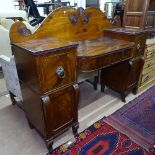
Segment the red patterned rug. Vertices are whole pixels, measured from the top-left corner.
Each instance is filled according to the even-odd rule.
[[[129,103],[117,111],[113,114],[109,116],[104,121],[113,127],[117,130],[126,135],[131,139],[142,147],[146,149],[147,151],[151,151],[155,153],[155,86],[152,87],[145,92]]]
[[[150,152],[147,152],[146,150],[139,146],[128,138],[128,137],[123,134],[119,132],[115,129],[109,125],[104,122],[104,119],[102,119],[91,126],[87,129],[81,133],[76,137],[76,142],[72,144],[69,148],[66,148],[65,145],[63,145],[55,149],[52,154],[47,154],[50,155],[154,155]]]

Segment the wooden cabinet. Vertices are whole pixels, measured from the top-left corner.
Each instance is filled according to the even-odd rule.
[[[53,139],[58,135],[71,126],[75,135],[77,133],[78,125],[78,115],[77,111],[78,107],[79,89],[78,84],[76,84],[77,60],[76,58],[77,54],[77,44],[75,44],[57,39],[49,38],[43,39],[34,39],[20,43],[14,43],[12,46],[13,53],[15,57],[16,64],[20,82],[21,84],[21,89],[24,103],[23,104],[26,116],[31,127],[35,127],[45,140],[50,151],[52,148]]]
[[[141,73],[139,81],[139,85],[138,92],[142,91],[154,83],[155,83],[155,39],[152,40],[154,40],[152,43],[148,43],[146,46],[144,56],[144,64],[143,69]]]
[[[125,28],[134,29],[143,30],[154,29],[155,27],[155,1],[153,0],[127,0],[126,5],[124,17],[124,26]]]

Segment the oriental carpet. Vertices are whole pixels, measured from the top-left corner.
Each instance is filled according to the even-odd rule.
[[[103,119],[97,122],[78,135],[76,138],[76,142],[73,143],[70,147],[66,148],[65,145],[63,145],[55,149],[54,150],[51,154],[47,154],[50,155],[153,155],[153,153],[147,151],[135,143],[131,140],[125,135],[119,132],[115,129],[106,123],[104,121],[104,117]]]
[[[149,89],[120,109],[111,115],[106,118],[105,121],[107,123],[111,126],[115,128],[117,130],[126,135],[135,142],[148,151],[153,151],[155,155],[155,86],[154,86]]]

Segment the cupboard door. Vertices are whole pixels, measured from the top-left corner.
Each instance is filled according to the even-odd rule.
[[[132,61],[130,73],[129,83],[128,87],[133,87],[131,86],[136,85],[137,87],[138,83],[138,82],[140,75],[141,72],[144,64],[144,60],[142,58],[138,58],[140,59],[134,60]]]
[[[68,87],[50,94],[43,97],[42,98],[43,102],[43,106],[45,115],[46,129],[47,136],[48,138],[53,136],[53,135],[58,133],[67,127],[72,125],[72,124],[77,122],[78,118],[77,115],[78,107],[78,103],[79,89],[77,83],[76,85]]]
[[[143,29],[144,29],[145,23],[144,25],[145,19],[145,14],[149,1],[147,0],[127,0],[126,5],[124,19],[124,26],[127,28]]]

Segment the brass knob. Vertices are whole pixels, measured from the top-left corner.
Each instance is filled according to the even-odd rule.
[[[63,67],[62,66],[58,66],[60,67],[57,67],[56,72],[59,78],[64,79],[65,77],[65,72]]]

